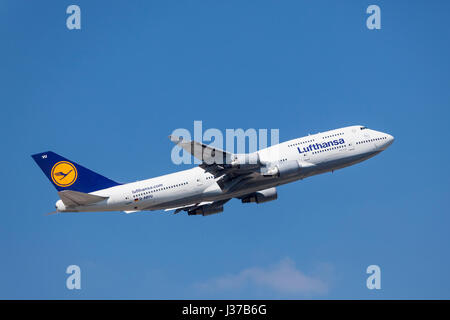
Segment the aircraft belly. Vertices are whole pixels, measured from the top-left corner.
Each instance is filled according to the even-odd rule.
[[[202,197],[200,193],[176,199],[161,201],[148,206],[148,207],[143,208],[142,210],[159,210],[164,209],[181,206],[192,204],[194,204],[202,201]]]
[[[328,171],[333,170],[335,170],[347,167],[358,163],[368,159],[374,156],[380,152],[375,151],[377,152],[370,151],[372,152],[366,152],[358,154],[351,155],[347,157],[343,158],[339,158],[325,162],[323,166],[328,168]]]
[[[190,191],[188,195],[184,193],[182,197],[175,199],[170,197],[165,197],[158,199],[154,199],[154,202],[148,204],[148,206],[140,210],[159,210],[173,207],[182,206],[198,203],[204,201],[216,201],[238,197],[261,190],[286,184],[297,180],[346,167],[365,160],[375,155],[377,153],[370,152],[343,158],[335,157],[331,157],[325,162],[315,164],[315,166],[309,168],[298,175],[285,178],[281,178],[275,177],[271,178],[263,177],[257,177],[243,183],[231,192],[223,192],[216,183],[211,184],[204,189],[196,188]]]
[[[358,154],[343,158],[334,157],[325,162],[319,163],[305,171],[297,175],[282,179],[278,178],[256,178],[246,182],[231,192],[209,197],[204,199],[214,201],[226,199],[232,197],[237,197],[254,192],[265,189],[278,186],[308,177],[328,172],[346,167],[358,163],[375,156],[378,152],[367,152],[369,153]]]

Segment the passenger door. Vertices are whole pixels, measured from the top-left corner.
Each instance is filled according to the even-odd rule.
[[[347,143],[347,150],[351,152],[355,150],[356,141],[358,138],[359,130],[354,128],[350,131],[352,132],[348,134]]]
[[[200,174],[200,175],[196,177],[196,185],[199,187],[203,186],[205,183],[205,174],[204,173]]]
[[[305,161],[309,161],[310,159],[310,151],[306,152],[304,152],[302,158],[301,156],[301,160]]]
[[[355,141],[353,137],[350,137],[348,140],[347,146],[347,150],[350,151],[356,150],[355,149]]]

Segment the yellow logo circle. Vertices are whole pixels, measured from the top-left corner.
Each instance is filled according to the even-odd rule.
[[[77,171],[75,166],[71,163],[67,161],[60,161],[54,165],[51,171],[51,175],[53,182],[57,185],[61,187],[68,187],[72,185],[77,179]]]

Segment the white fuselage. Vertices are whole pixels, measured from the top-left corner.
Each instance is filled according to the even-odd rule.
[[[61,212],[72,211],[78,212],[111,211],[126,211],[157,210],[173,208],[192,205],[207,201],[215,201],[244,196],[251,193],[284,184],[318,174],[343,168],[363,161],[386,149],[395,140],[391,135],[359,126],[351,126],[343,128],[310,135],[288,141],[257,151],[261,161],[271,163],[281,163],[294,160],[298,162],[302,170],[293,176],[283,177],[264,177],[260,175],[256,175],[252,178],[238,184],[237,187],[225,190],[221,189],[214,176],[200,167],[190,169],[149,179],[121,185],[93,192],[90,194],[108,197],[108,199],[98,203],[66,209],[60,199],[56,204],[57,211]]]

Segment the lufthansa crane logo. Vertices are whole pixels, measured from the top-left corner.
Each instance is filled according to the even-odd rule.
[[[77,179],[77,171],[75,166],[71,163],[67,161],[61,161],[56,163],[53,167],[51,171],[51,177],[54,183],[59,186],[62,187],[68,187],[72,185]]]

